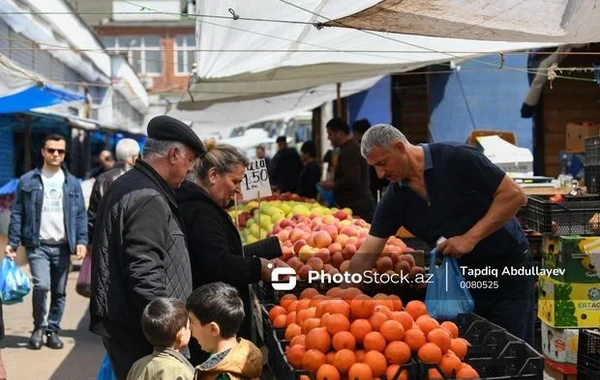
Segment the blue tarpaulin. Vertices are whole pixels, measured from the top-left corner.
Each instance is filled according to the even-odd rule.
[[[15,178],[6,183],[5,185],[0,188],[0,196],[2,195],[6,195],[13,194],[16,190],[17,189],[19,180]]]
[[[84,100],[85,96],[81,94],[70,92],[54,86],[46,85],[39,86],[34,85],[19,92],[4,96],[0,96],[0,113],[8,113],[28,111],[35,108],[51,106],[56,104]]]

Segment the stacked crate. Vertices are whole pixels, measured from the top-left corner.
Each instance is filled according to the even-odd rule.
[[[585,167],[584,172],[585,184],[587,188],[587,192],[591,194],[597,194],[600,190],[600,136],[585,138]]]

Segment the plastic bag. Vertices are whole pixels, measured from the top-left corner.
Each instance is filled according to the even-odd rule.
[[[436,266],[435,262],[436,258],[437,250],[433,249],[430,255],[430,273],[433,274],[431,281],[427,286],[425,301],[426,306],[429,314],[436,319],[441,320],[446,320],[453,319],[461,313],[469,313],[473,311],[474,307],[474,302],[468,289],[463,285],[465,281],[461,273],[456,259],[450,256],[444,256],[441,266]]]
[[[91,254],[87,254],[84,258],[81,266],[76,284],[76,292],[82,296],[87,298],[91,298]]]
[[[109,358],[107,353],[106,353],[101,364],[97,375],[96,380],[116,380]]]
[[[322,185],[318,183],[317,182],[316,187],[318,191],[318,196],[319,200],[323,202],[329,207],[333,207],[335,206],[335,202],[334,195],[332,190],[326,190],[321,186]]]
[[[0,273],[0,297],[2,304],[8,305],[22,302],[24,297],[30,292],[31,288],[29,277],[9,258],[5,257],[2,263],[2,267]]]

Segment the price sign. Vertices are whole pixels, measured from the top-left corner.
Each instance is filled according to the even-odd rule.
[[[246,200],[254,199],[259,197],[264,197],[272,195],[266,163],[264,159],[259,159],[251,162],[246,168],[244,176],[241,183],[241,190],[243,199]]]

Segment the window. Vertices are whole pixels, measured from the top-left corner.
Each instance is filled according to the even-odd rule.
[[[103,43],[110,52],[123,55],[129,62],[138,74],[162,74],[162,58],[161,54],[160,37],[156,36],[122,36],[116,37],[110,36],[106,36],[102,38]]]
[[[182,75],[189,75],[195,61],[195,47],[196,47],[194,35],[180,35],[175,37],[175,51],[176,73]]]

